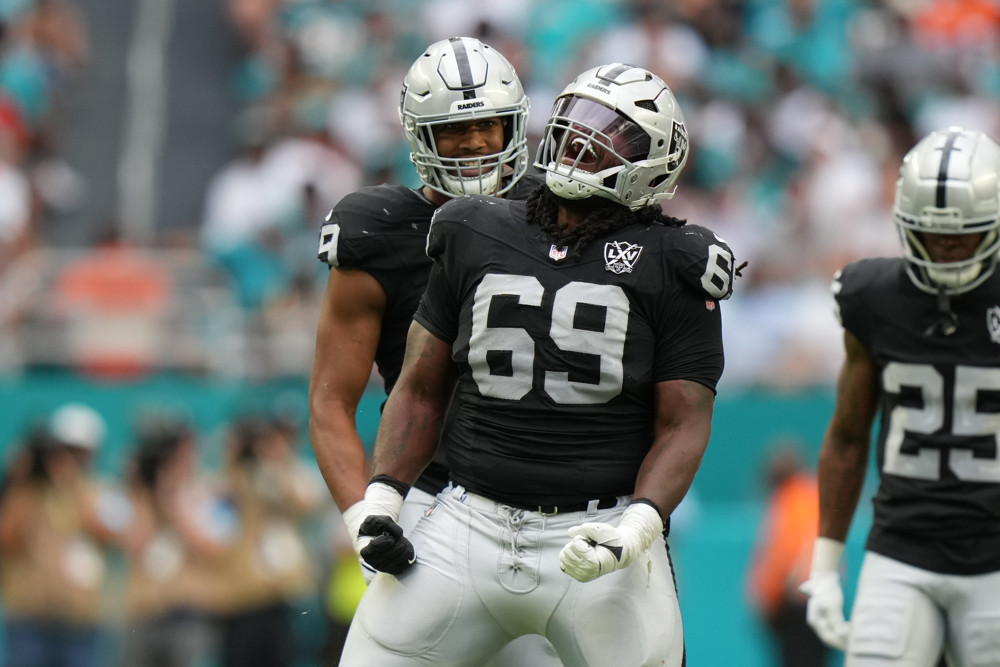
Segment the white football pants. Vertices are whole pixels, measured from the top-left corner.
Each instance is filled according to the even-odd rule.
[[[923,570],[871,552],[866,552],[860,574],[856,598],[850,618],[851,626],[845,667],[935,667],[944,646],[952,667],[1000,667],[1000,572],[970,576],[947,575]]]
[[[397,578],[380,572],[368,587],[357,610],[343,652],[341,667],[400,667],[404,666],[477,667],[491,659],[513,638],[533,634],[546,636],[566,667],[681,667],[684,649],[681,621],[671,566],[661,537],[650,548],[650,568],[636,564],[583,584],[559,570],[558,552],[569,542],[568,528],[590,521],[617,524],[630,499],[623,497],[615,508],[549,515],[511,508],[454,487],[444,491],[408,534],[416,553],[416,563]],[[521,667],[536,664],[522,661]]]
[[[551,644],[541,635],[531,634],[516,638],[481,667],[562,667],[562,663]],[[399,525],[403,528],[405,536],[409,537],[418,521],[436,501],[435,496],[413,486],[406,496],[399,518]]]

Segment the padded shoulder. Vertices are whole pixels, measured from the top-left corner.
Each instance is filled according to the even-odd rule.
[[[698,225],[687,224],[679,227],[667,227],[664,247],[667,258],[683,282],[689,286],[706,294],[711,298],[720,300],[729,298],[732,294],[734,274],[734,259],[732,251],[724,240],[709,229]]]
[[[902,258],[866,258],[848,264],[835,275],[831,285],[836,304],[836,314],[843,325],[858,336],[858,330],[866,329],[871,307],[881,304],[883,309],[898,301],[898,288],[907,281]]]
[[[500,217],[505,216],[510,203],[506,200],[493,197],[468,195],[450,200],[437,209],[433,215],[427,241],[427,255],[432,259],[436,259],[445,254],[448,250],[469,253],[473,252],[477,244],[473,237],[485,234],[492,235],[492,230]]]
[[[388,268],[395,265],[410,266],[424,261],[423,247],[434,205],[413,190],[402,186],[384,185],[365,188],[345,196],[327,216],[321,229],[318,259],[334,267],[368,269],[372,266]]]

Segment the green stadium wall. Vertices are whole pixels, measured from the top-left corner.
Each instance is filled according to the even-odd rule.
[[[745,578],[764,504],[763,468],[768,452],[778,442],[793,438],[801,443],[808,463],[813,466],[833,404],[833,390],[820,389],[795,393],[748,392],[722,394],[717,398],[712,439],[689,499],[675,522],[671,543],[686,634],[689,665],[763,667],[774,664],[764,627],[747,604]],[[296,378],[268,382],[222,381],[175,375],[157,375],[127,383],[100,382],[68,372],[41,372],[0,379],[0,443],[15,444],[32,422],[43,418],[63,402],[85,401],[102,413],[108,422],[108,437],[97,463],[102,475],[120,475],[128,454],[135,416],[150,411],[185,415],[202,433],[203,457],[209,468],[216,466],[222,453],[224,428],[231,418],[250,411],[275,410],[299,418],[304,428],[308,413],[308,379]],[[848,542],[846,597],[851,600],[870,514],[866,495]],[[358,414],[359,429],[367,446],[372,447],[385,394],[375,386],[366,393]],[[302,453],[312,458],[303,427]]]

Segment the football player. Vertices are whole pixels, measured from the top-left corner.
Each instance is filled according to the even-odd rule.
[[[839,379],[836,404],[819,457],[820,526],[809,580],[801,588],[810,595],[806,619],[825,642],[846,652],[847,667],[884,665],[933,666],[944,648],[953,666],[1000,665],[1000,392],[1000,277],[996,272],[1000,242],[1000,145],[982,132],[953,127],[933,132],[917,143],[903,159],[895,189],[894,217],[905,254],[900,258],[872,258],[848,264],[832,282],[838,316],[844,328],[845,359]],[[838,565],[868,467],[871,430],[877,413],[881,415],[876,456],[879,483],[850,624],[845,621]]]
[[[416,60],[404,79],[399,114],[422,187],[415,189],[396,184],[364,188],[343,198],[329,214],[321,232],[319,258],[331,267],[318,327],[310,390],[310,435],[317,462],[355,543],[363,513],[360,506],[369,477],[363,446],[354,417],[375,363],[388,393],[395,384],[402,362],[406,333],[430,272],[431,262],[424,251],[432,213],[445,201],[470,193],[523,199],[542,179],[530,172],[526,128],[529,105],[515,70],[502,54],[476,39],[462,37],[435,42]],[[443,462],[431,462],[409,492],[399,523],[409,529],[449,480]],[[543,647],[519,657],[513,647],[495,665],[559,665],[551,650]],[[375,571],[361,563],[367,580]]]
[[[372,480],[366,492],[362,554],[371,565],[394,576],[377,576],[365,592],[346,641],[342,665],[478,665],[519,634],[546,635],[567,667],[613,665],[678,667],[684,660],[683,632],[665,536],[669,517],[689,488],[709,440],[716,385],[724,368],[719,301],[731,294],[734,260],[728,245],[708,230],[665,215],[659,202],[670,198],[688,155],[688,135],[678,103],[662,79],[639,67],[613,63],[584,72],[561,93],[548,120],[535,163],[547,180],[525,202],[474,196],[451,200],[436,211],[427,244],[435,265],[409,333],[402,373],[386,405],[376,443]],[[433,456],[441,436],[453,481],[410,532],[393,521],[414,481]]]

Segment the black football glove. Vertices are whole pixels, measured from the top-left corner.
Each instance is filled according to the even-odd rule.
[[[373,538],[360,551],[361,556],[370,566],[379,571],[394,575],[402,573],[415,562],[415,554],[413,546],[408,539],[403,536],[403,530],[391,517],[382,515],[370,515],[365,518],[359,529],[359,536]]]

